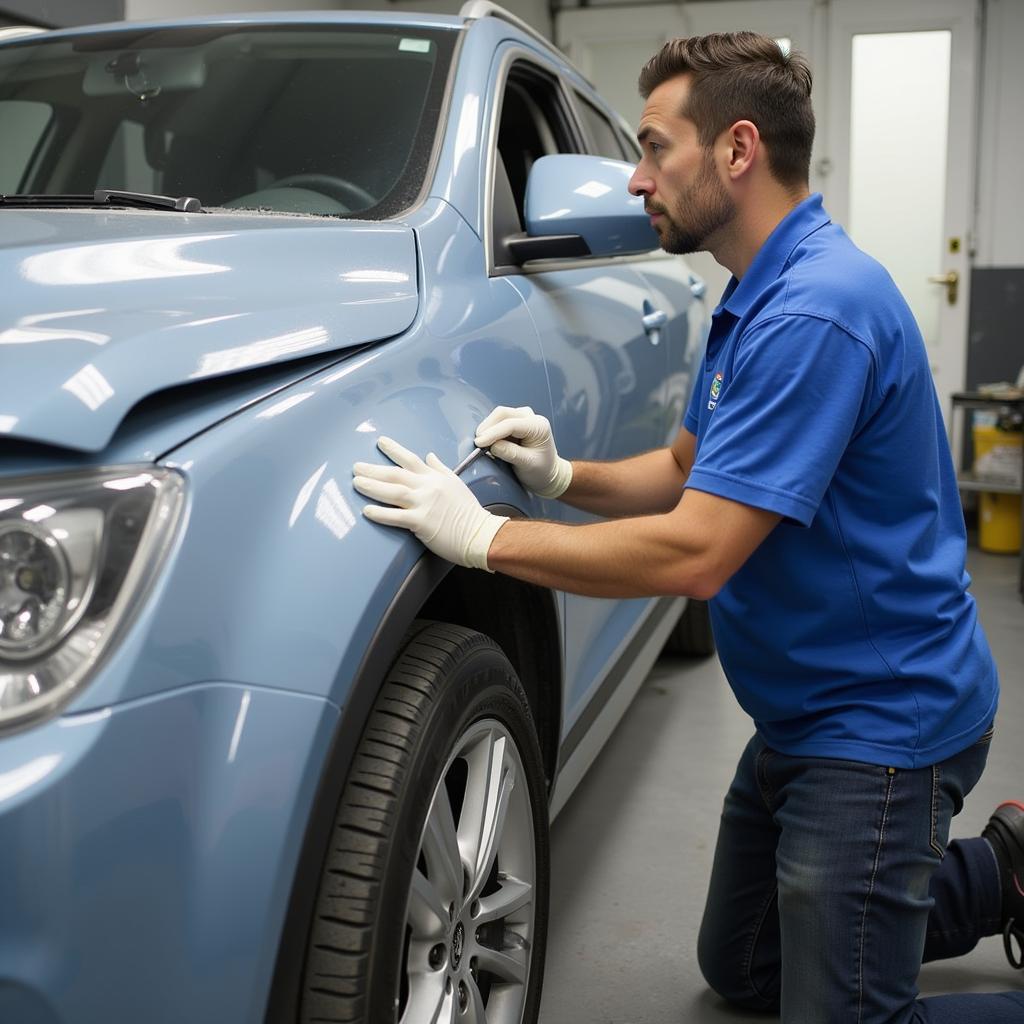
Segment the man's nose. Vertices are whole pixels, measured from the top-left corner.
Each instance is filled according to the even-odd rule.
[[[648,195],[652,194],[654,190],[654,184],[650,176],[642,172],[642,165],[638,164],[631,177],[628,184],[628,189],[629,193],[635,196]]]

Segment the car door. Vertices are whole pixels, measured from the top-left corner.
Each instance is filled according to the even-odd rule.
[[[571,459],[604,460],[624,458],[663,444],[671,421],[679,416],[665,388],[669,367],[669,349],[652,290],[629,259],[538,261],[524,267],[515,266],[502,241],[522,231],[526,183],[532,163],[541,156],[562,152],[587,152],[587,140],[558,69],[540,55],[512,46],[503,55],[500,69],[502,96],[494,139],[490,251],[491,274],[506,275],[525,301],[536,326],[548,370],[554,434],[560,453]],[[588,720],[607,696],[600,687],[607,669],[635,631],[650,603],[647,599],[615,601],[566,595],[564,621],[566,700],[563,727],[569,733],[591,704]],[[544,513],[558,521],[577,525],[596,518],[558,502],[550,502]]]

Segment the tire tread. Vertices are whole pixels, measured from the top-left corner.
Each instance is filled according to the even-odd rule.
[[[315,908],[311,942],[307,958],[301,1016],[302,1024],[336,1024],[363,1020],[366,1009],[366,979],[376,922],[375,911],[388,841],[393,829],[402,782],[409,769],[425,715],[434,702],[434,690],[446,669],[477,651],[488,647],[501,652],[489,638],[465,628],[420,620],[413,625],[379,693],[353,761],[338,808],[333,836],[322,874],[338,884],[321,885]]]

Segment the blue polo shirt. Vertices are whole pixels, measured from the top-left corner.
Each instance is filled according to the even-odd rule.
[[[840,758],[895,767],[923,767],[952,756],[979,738],[995,715],[998,679],[965,574],[965,532],[955,475],[923,339],[906,303],[883,266],[861,251],[828,216],[817,193],[798,205],[769,236],[740,282],[732,278],[712,319],[705,357],[684,424],[697,438],[697,454],[686,486],[774,512],[785,517],[709,605],[722,666],[740,702],[769,746],[791,755]]]

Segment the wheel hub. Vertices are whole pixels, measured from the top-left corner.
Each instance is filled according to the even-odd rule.
[[[462,958],[465,942],[465,930],[461,921],[456,924],[451,945],[451,953],[450,957],[453,970],[458,970]]]

